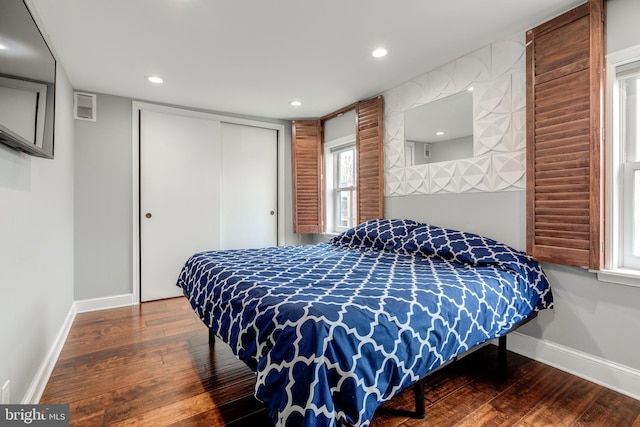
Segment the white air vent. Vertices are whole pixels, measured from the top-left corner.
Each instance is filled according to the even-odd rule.
[[[82,120],[96,121],[96,95],[87,93],[75,92],[74,95],[74,118]]]
[[[425,143],[423,149],[424,147],[424,153],[423,151],[424,158],[429,158],[431,157],[430,152],[431,154],[431,144],[427,143]]]

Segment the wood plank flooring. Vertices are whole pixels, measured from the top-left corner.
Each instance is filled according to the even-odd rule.
[[[254,375],[244,364],[236,359],[226,345],[220,342],[210,351],[206,329],[193,313],[185,298],[176,298],[129,307],[78,314],[40,403],[70,403],[71,426],[272,426],[263,405],[253,397]],[[428,377],[425,383],[427,418],[419,420],[398,414],[398,410],[413,410],[413,391],[407,390],[379,408],[372,422],[371,427],[444,426],[640,426],[640,402],[582,379],[510,352],[508,356],[508,374],[500,375],[497,371],[497,347],[489,345]]]

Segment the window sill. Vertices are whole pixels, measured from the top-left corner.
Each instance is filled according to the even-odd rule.
[[[640,287],[640,271],[636,270],[626,269],[617,269],[613,270],[604,270],[596,271],[598,280],[601,281],[629,286]]]
[[[340,234],[341,233],[335,232],[325,232],[321,233],[321,235],[326,238],[332,238]]]

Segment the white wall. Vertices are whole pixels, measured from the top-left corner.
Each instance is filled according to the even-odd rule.
[[[132,293],[132,192],[132,104],[130,99],[100,94],[96,98],[97,121],[75,120],[75,196],[75,299],[79,301],[128,294]]]
[[[566,370],[591,379],[640,399],[640,341],[637,337],[640,329],[640,288],[597,281],[595,274],[581,269],[544,263],[543,267],[549,276],[555,300],[555,309],[541,312],[537,319],[519,330],[523,334],[510,341],[521,351]],[[525,245],[526,208],[524,192],[506,193],[480,193],[474,194],[447,194],[386,197],[385,216],[413,218],[452,228],[463,229],[490,236],[523,250]],[[608,11],[607,34],[609,52],[640,44],[640,33],[637,29],[637,21],[640,16],[640,0],[611,0],[607,2]]]
[[[640,31],[638,31],[638,21],[640,18],[640,2],[636,0],[607,0],[606,4],[607,12],[607,20],[606,24],[607,30],[606,40],[607,54],[633,46],[640,45]]]
[[[525,203],[525,193],[521,191],[456,194],[447,193],[430,195],[416,195],[385,198],[385,218],[408,218],[448,228],[463,230],[489,237],[521,250],[526,249],[525,220],[526,216]]]
[[[323,127],[324,137],[324,141],[329,142],[343,138],[353,136],[355,140],[356,128],[356,118],[355,109],[351,109],[343,114],[325,121]]]
[[[72,89],[60,64],[57,71],[55,133],[55,156],[53,160],[31,157],[0,145],[0,380],[0,386],[10,379],[11,404],[30,400],[37,392],[31,386],[66,319],[73,305],[73,179],[74,139],[72,113]]]

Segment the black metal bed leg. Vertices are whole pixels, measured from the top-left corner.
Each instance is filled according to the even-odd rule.
[[[215,334],[210,328],[208,332],[209,333],[208,338],[210,347],[214,347],[215,343]]]
[[[507,337],[508,336],[504,335],[499,337],[498,354],[498,361],[499,369],[500,373],[505,374],[507,371]]]
[[[425,418],[426,414],[425,407],[424,384],[422,379],[419,379],[414,385],[415,412],[414,418]]]

